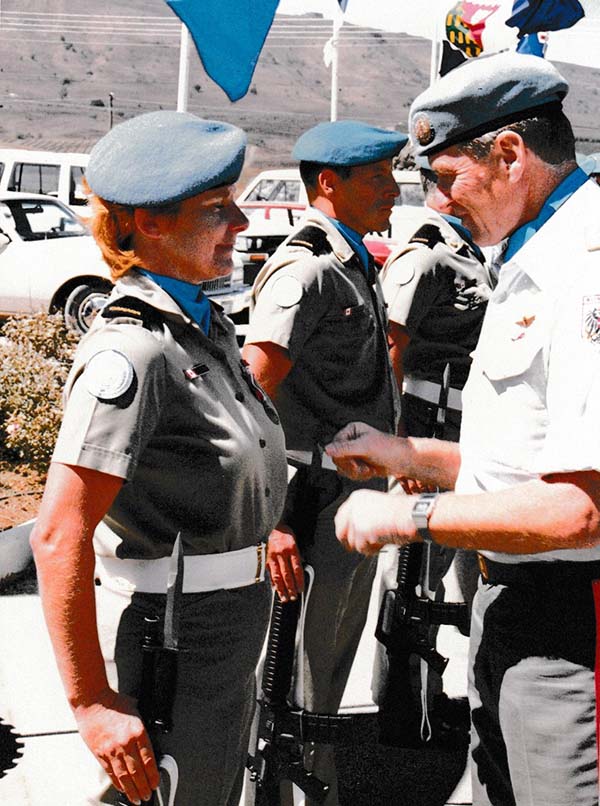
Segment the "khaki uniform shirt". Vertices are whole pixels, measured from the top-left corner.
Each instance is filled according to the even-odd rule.
[[[490,300],[468,382],[463,391],[463,418],[460,444],[461,467],[455,490],[459,493],[499,490],[549,473],[600,470],[600,187],[589,181],[576,191],[501,269],[498,284]],[[556,560],[600,560],[600,545],[589,549],[559,550],[529,555],[484,552],[489,556],[504,562]]]
[[[66,387],[64,417],[53,458],[55,462],[89,468],[125,479],[125,483],[96,533],[95,544],[98,555],[149,559],[170,555],[177,533],[181,531],[186,554],[219,553],[243,548],[266,539],[282,513],[287,483],[283,433],[268,399],[264,405],[245,376],[232,323],[213,305],[210,338],[180,309],[176,302],[150,279],[133,270],[116,283],[112,299],[133,295],[160,310],[160,322],[149,329],[138,320],[125,316],[107,321],[99,314],[78,349]]]
[[[388,323],[376,273],[372,267],[369,283],[364,266],[352,248],[326,216],[311,207],[297,230],[277,250],[258,275],[254,286],[254,306],[246,343],[272,342],[286,349],[294,366],[279,388],[276,402],[286,436],[287,449],[312,451],[316,445],[328,443],[338,430],[351,421],[362,421],[388,432],[396,430],[397,390],[390,368],[386,335]],[[307,226],[316,227],[326,235],[326,248],[317,256],[295,235]]]
[[[470,366],[470,355],[477,343],[487,300],[490,296],[492,283],[486,266],[477,256],[474,250],[444,218],[433,210],[424,207],[421,225],[410,240],[393,251],[386,261],[381,276],[383,292],[387,302],[389,319],[405,327],[411,340],[402,358],[405,375],[440,383],[447,363],[451,368],[450,380],[452,387],[463,388]]]

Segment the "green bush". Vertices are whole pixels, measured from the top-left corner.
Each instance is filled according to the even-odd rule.
[[[62,392],[79,336],[65,328],[62,314],[51,315],[40,313],[29,316],[18,316],[7,321],[2,329],[0,347],[0,427],[5,448],[17,461],[28,464],[33,469],[44,474],[47,470],[60,425],[62,413]]]

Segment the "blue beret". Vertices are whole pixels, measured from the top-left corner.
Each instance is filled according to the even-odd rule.
[[[116,126],[97,143],[91,153],[86,175],[89,186],[96,195],[110,202],[137,207],[153,207],[177,202],[218,186],[233,183],[238,180],[243,164],[247,137],[241,129],[223,122],[201,119],[191,114],[171,111],[158,111],[138,116]]]
[[[300,136],[291,154],[295,160],[320,163],[325,165],[350,167],[374,162],[395,156],[408,140],[408,135],[398,132],[374,127],[360,121],[344,120],[318,124]]]
[[[411,107],[409,115],[410,136],[417,155],[430,155],[458,143],[463,142],[523,118],[523,114],[541,106],[560,103],[568,91],[568,84],[552,64],[540,57],[512,52],[503,53],[473,58],[451,71],[417,97]]]
[[[589,176],[600,173],[600,152],[586,156],[582,155],[578,155],[577,160],[580,168]]]

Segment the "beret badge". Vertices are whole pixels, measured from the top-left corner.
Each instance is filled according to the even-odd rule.
[[[415,114],[412,124],[412,127],[415,138],[421,146],[425,146],[431,143],[435,137],[435,131],[427,114],[423,112]]]

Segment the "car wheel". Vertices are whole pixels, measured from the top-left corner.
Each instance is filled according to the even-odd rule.
[[[111,288],[105,284],[91,282],[91,283],[78,286],[73,289],[67,298],[64,305],[64,319],[67,327],[81,334],[87,333],[95,317],[105,304],[110,294]]]

